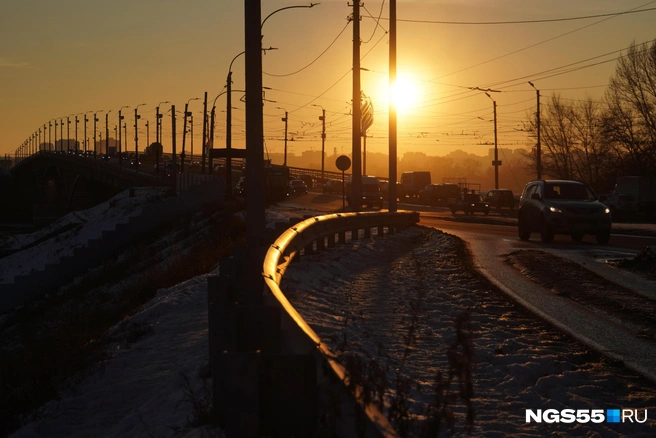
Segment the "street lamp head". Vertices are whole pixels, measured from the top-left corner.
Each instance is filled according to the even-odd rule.
[[[198,97],[194,97],[196,98],[190,98],[187,103],[188,105],[190,101],[195,100],[200,100],[200,98]]]
[[[530,81],[528,81],[529,85],[530,85],[534,88],[535,88],[534,84]]]

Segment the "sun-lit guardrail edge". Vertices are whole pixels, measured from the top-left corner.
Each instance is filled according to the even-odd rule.
[[[337,361],[337,357],[320,338],[287,299],[280,287],[285,268],[279,268],[284,257],[288,257],[287,263],[303,248],[317,240],[324,238],[328,235],[365,228],[410,226],[419,222],[419,212],[409,212],[384,213],[376,212],[361,212],[359,213],[337,213],[314,217],[305,220],[296,224],[282,233],[270,247],[266,254],[263,265],[263,276],[266,284],[274,297],[286,312],[303,332],[312,342],[323,356],[336,376],[347,386],[348,373],[343,365]],[[381,412],[372,403],[366,404],[362,401],[361,388],[357,388],[353,395],[370,421],[378,427],[380,433],[384,436],[394,437],[398,435]]]

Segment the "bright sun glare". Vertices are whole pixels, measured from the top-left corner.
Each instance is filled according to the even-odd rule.
[[[402,112],[406,112],[414,108],[417,103],[418,97],[418,90],[415,81],[411,78],[407,76],[398,76],[392,90],[392,96],[393,102],[396,106],[397,111]]]

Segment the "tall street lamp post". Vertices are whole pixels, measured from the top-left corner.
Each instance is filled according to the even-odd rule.
[[[78,137],[78,129],[79,121],[78,117],[79,115],[83,115],[85,113],[79,113],[75,115],[75,144],[76,152],[75,150],[76,155],[79,155],[80,150],[79,146]]]
[[[61,151],[63,154],[64,150],[63,135],[63,131],[64,121],[62,117],[60,120],[60,137]]]
[[[495,169],[495,189],[499,189],[498,172],[498,166],[501,165],[501,161],[498,160],[498,154],[497,131],[497,120],[496,101],[491,97],[489,93],[484,93],[493,101],[494,119],[494,160],[492,163]]]
[[[84,113],[84,148],[85,156],[86,158],[88,148],[87,129],[87,122],[89,121],[87,117],[87,114],[94,112],[92,111],[88,111]]]
[[[138,138],[138,120],[140,119],[140,115],[138,113],[138,107],[146,105],[146,103],[142,103],[137,105],[134,110],[134,114],[135,142],[135,168],[138,173],[139,169],[139,159]]]
[[[325,113],[325,109],[320,105],[316,104],[312,104],[312,106],[320,107],[322,110],[322,116],[319,117],[319,120],[322,121],[322,132],[321,136],[322,140],[321,159],[321,175],[322,181],[324,178],[324,172],[325,150],[325,141],[326,137],[325,124],[326,118]]]
[[[285,108],[279,107],[275,107],[278,109],[282,109],[285,113],[285,117],[280,119],[285,123],[284,129],[284,151],[283,166],[287,166],[287,152],[288,130],[288,112]]]
[[[291,8],[306,8],[315,6],[292,6],[278,9],[270,14],[262,21],[260,0],[245,0],[244,18],[245,51],[246,113],[246,157],[248,164],[246,168],[246,189],[248,194],[247,211],[247,238],[249,259],[248,263],[249,271],[247,275],[250,280],[246,292],[255,295],[251,297],[256,305],[261,302],[262,282],[260,267],[262,263],[261,250],[264,243],[265,217],[265,200],[264,155],[263,134],[262,57],[262,28],[267,20],[276,13]]]
[[[109,155],[109,124],[108,126],[109,118],[109,113],[113,110],[110,110],[106,112],[105,117],[105,154]]]
[[[103,110],[97,110],[94,114],[94,126],[93,147],[93,151],[94,159],[98,158],[97,157],[97,146],[96,142],[97,126],[97,122],[100,120],[97,118],[97,114],[103,112]]]
[[[187,117],[191,116],[191,114],[188,110],[189,102],[193,100],[201,100],[197,97],[195,98],[191,98],[186,102],[184,111],[183,124],[183,129],[182,150],[180,155],[181,161],[181,173],[185,172],[184,171],[185,153],[186,138],[187,128]]]
[[[119,166],[122,166],[123,151],[122,150],[122,137],[121,133],[122,131],[121,127],[122,128],[121,124],[124,117],[122,114],[122,109],[130,107],[126,105],[121,107],[118,112],[118,142],[119,162]],[[126,136],[126,146],[127,144],[127,134]],[[127,151],[127,146],[125,149],[126,153]]]
[[[161,139],[161,129],[162,125],[161,120],[163,116],[159,111],[160,104],[169,103],[171,102],[167,101],[162,101],[157,104],[156,111],[156,142],[158,145],[155,152],[156,158],[156,174],[159,174],[159,163],[160,153],[164,151],[162,146],[162,151],[160,151]]]

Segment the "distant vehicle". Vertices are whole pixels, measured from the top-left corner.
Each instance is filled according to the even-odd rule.
[[[617,193],[607,194],[599,195],[599,200],[610,209],[612,220],[619,220],[634,217],[638,214],[638,205],[634,196],[629,194]]]
[[[141,165],[142,164],[140,159],[135,158],[131,158],[129,163],[130,167],[136,167]]]
[[[110,156],[108,154],[104,153],[101,157],[103,161],[108,161],[110,160]]]
[[[300,180],[291,180],[289,183],[289,193],[290,195],[301,194],[306,194],[308,193],[308,189],[304,181]]]
[[[401,176],[400,181],[404,188],[404,195],[408,197],[418,197],[421,190],[431,183],[431,175],[429,171],[410,171],[404,172]]]
[[[383,206],[383,197],[379,180],[374,176],[361,176],[362,187],[362,200],[361,205],[363,206],[372,208],[377,207],[382,210]],[[346,185],[346,201],[348,206],[351,206],[352,202],[352,192],[351,188],[352,184],[352,174],[348,178]]]
[[[460,196],[460,189],[457,184],[429,184],[419,192],[419,199],[424,202],[428,203],[431,205],[435,205],[441,202],[453,202]]]
[[[165,164],[165,166],[166,174],[170,176],[174,173],[174,169],[173,162],[168,160]],[[176,162],[175,169],[177,169],[178,174],[181,170],[181,166],[179,162]]]
[[[265,182],[265,200],[268,202],[274,202],[285,199],[288,195],[289,189],[289,168],[285,166],[273,165],[269,164],[264,166]],[[246,176],[240,177],[235,190],[236,194],[242,196],[246,196]],[[243,173],[247,173],[247,169],[243,169]]]
[[[538,180],[527,183],[520,199],[518,214],[518,232],[520,240],[528,240],[532,232],[539,232],[544,243],[552,242],[555,234],[569,234],[574,241],[581,241],[585,234],[595,235],[598,244],[605,244],[609,242],[611,227],[611,218],[610,209],[605,205],[601,203],[593,189],[583,182],[567,180]]]
[[[305,184],[308,189],[314,188],[313,187],[313,177],[310,175],[299,175],[297,179],[302,180]]]
[[[507,208],[513,211],[515,203],[514,195],[512,191],[507,189],[494,189],[488,191],[485,197],[485,201],[490,205],[490,208],[495,208],[496,210],[500,210],[503,208]]]
[[[618,194],[625,194],[633,196],[637,205],[638,211],[645,214],[653,214],[656,210],[656,175],[650,176],[626,176],[618,177],[616,183],[613,193]]]
[[[400,182],[396,182],[396,197],[399,201],[405,198],[404,188],[402,184]],[[381,189],[383,196],[384,200],[389,200],[389,182],[385,182],[381,185]]]
[[[325,194],[329,194],[333,193],[340,194],[342,193],[342,181],[336,180],[328,180],[323,186],[323,193]]]
[[[472,215],[476,212],[481,212],[488,216],[490,208],[488,203],[484,201],[483,196],[479,194],[467,193],[459,195],[459,197],[450,205],[450,209],[453,215],[458,211],[462,211],[466,214]]]

